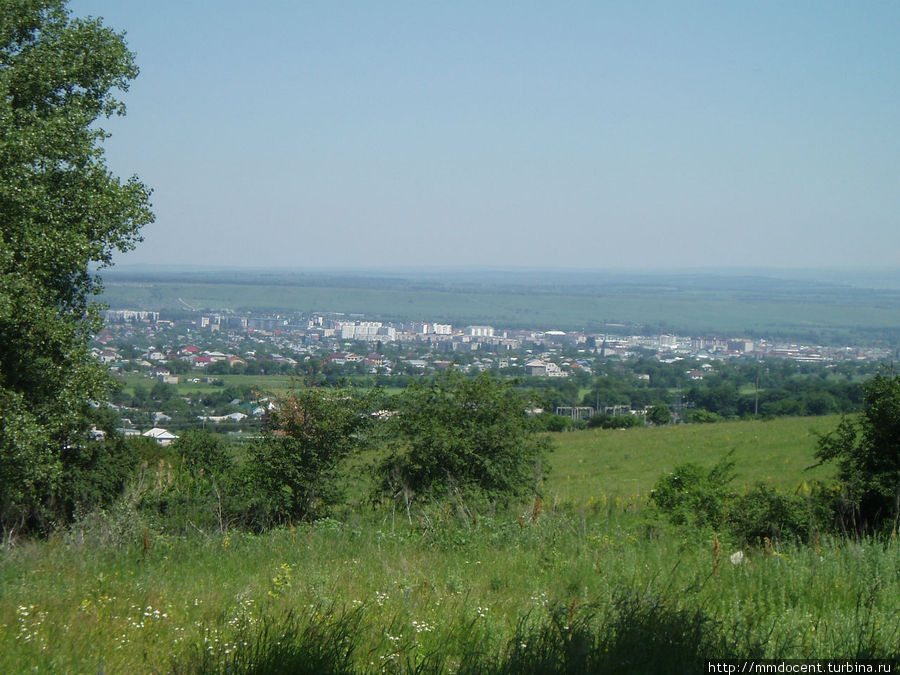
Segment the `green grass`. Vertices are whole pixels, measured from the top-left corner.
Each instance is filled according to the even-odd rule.
[[[548,494],[565,501],[580,502],[602,495],[628,497],[633,495],[646,496],[660,475],[685,461],[711,467],[727,453],[734,450],[736,484],[751,485],[757,481],[766,481],[782,489],[792,490],[804,481],[826,478],[832,474],[827,466],[804,471],[813,464],[817,436],[835,428],[840,418],[836,416],[781,418],[763,421],[742,421],[619,430],[593,430],[555,434],[556,449],[550,460],[552,468],[547,485]]]
[[[756,644],[760,657],[853,657],[863,645],[871,655],[897,654],[900,547],[827,541],[809,548],[782,547],[777,553],[752,552],[746,565],[728,563],[729,548],[717,567],[711,539],[686,538],[665,529],[648,538],[625,510],[613,509],[596,518],[552,510],[520,527],[511,515],[466,526],[454,517],[431,514],[433,529],[384,517],[384,513],[342,524],[331,522],[258,536],[236,534],[190,539],[153,537],[148,552],[129,542],[119,549],[100,550],[73,537],[21,548],[5,556],[0,571],[4,592],[0,605],[0,670],[17,673],[35,665],[40,671],[96,672],[101,662],[106,672],[159,672],[172,662],[186,660],[194,649],[220,652],[239,645],[242,631],[289,612],[360,611],[355,662],[358,670],[375,670],[399,661],[417,661],[438,650],[443,664],[460,663],[471,649],[500,652],[523,621],[543,621],[557,608],[574,618],[585,606],[607,611],[624,595],[646,597],[656,605],[706,613],[729,631],[743,632],[731,656]]]
[[[234,532],[180,537],[160,535],[124,502],[105,517],[90,518],[44,542],[24,542],[0,555],[0,672],[154,672],[246,672],[249,661],[324,659],[340,672],[520,672],[524,663],[557,663],[544,672],[564,672],[571,634],[587,642],[571,672],[584,672],[591,663],[610,663],[609,672],[629,672],[622,659],[637,652],[659,672],[692,672],[698,656],[815,657],[898,656],[900,640],[900,543],[821,539],[808,546],[781,545],[774,551],[749,550],[744,565],[728,562],[736,546],[720,534],[721,554],[715,552],[712,532],[677,530],[657,519],[642,497],[661,473],[688,459],[709,466],[734,447],[738,488],[764,478],[788,489],[803,480],[815,443],[809,429],[828,430],[837,422],[831,417],[560,434],[543,506],[532,504],[476,518],[460,516],[462,504],[453,501],[424,511],[366,507],[343,509],[341,517],[259,535]]]
[[[248,386],[263,394],[283,394],[300,385],[301,381],[298,377],[286,375],[213,375],[192,370],[191,374],[180,376],[178,385],[173,385],[180,396],[186,395],[194,392],[210,392],[221,391],[223,387],[234,386]],[[141,386],[149,390],[155,384],[156,380],[145,375],[134,373],[128,373],[121,376],[123,384],[123,391],[133,395],[135,386]],[[187,380],[195,378],[199,379],[206,377],[214,378],[223,381],[223,386],[200,382],[194,383]]]

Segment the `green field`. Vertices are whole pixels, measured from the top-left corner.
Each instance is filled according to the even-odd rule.
[[[603,495],[624,497],[637,496],[646,497],[661,473],[672,470],[677,464],[691,462],[710,467],[732,450],[737,484],[748,486],[759,480],[791,491],[803,482],[827,477],[831,472],[823,466],[809,471],[804,470],[815,463],[814,454],[817,436],[834,429],[840,418],[835,416],[729,422],[620,430],[592,430],[557,434],[553,436],[557,449],[551,458],[552,469],[548,482],[548,493],[554,498],[578,504]]]
[[[690,334],[720,332],[737,335],[752,334],[847,337],[896,335],[900,292],[867,290],[819,283],[788,282],[775,279],[711,277],[685,275],[665,277],[646,276],[635,279],[613,276],[601,279],[553,281],[538,274],[527,276],[492,276],[480,283],[460,277],[417,279],[398,279],[280,274],[137,274],[109,273],[103,298],[110,306],[166,310],[193,308],[206,311],[225,309],[260,312],[326,312],[357,313],[388,320],[440,320],[456,324],[485,323],[506,328],[555,328],[567,330],[602,330],[608,322]]]
[[[22,542],[0,556],[0,669],[4,672],[250,672],[224,665],[237,655],[249,660],[263,625],[274,631],[290,611],[302,629],[296,639],[322,645],[349,626],[342,639],[353,672],[504,672],[503,663],[539,658],[526,645],[540,645],[539,631],[561,625],[613,640],[600,650],[613,655],[630,640],[642,642],[641,654],[669,672],[695,672],[693,659],[720,656],[819,657],[898,656],[900,545],[823,538],[810,545],[745,550],[745,563],[736,566],[727,559],[737,547],[722,533],[717,554],[712,532],[681,531],[664,524],[648,507],[644,496],[661,473],[688,459],[709,467],[733,448],[739,490],[762,478],[788,489],[823,472],[807,474],[817,432],[832,428],[834,417],[560,434],[544,501],[474,518],[454,502],[408,514],[388,507],[349,506],[329,519],[260,535],[187,530],[184,536],[161,535],[124,502],[103,518],[89,517],[45,542]]]
[[[190,375],[179,377],[178,385],[169,385],[175,387],[178,395],[182,396],[195,392],[201,392],[221,391],[222,387],[237,386],[247,386],[263,395],[273,394],[278,395],[282,394],[301,385],[301,381],[296,376],[280,375],[215,375],[209,376],[219,380],[224,384],[218,385],[202,382],[189,382],[187,378],[195,378],[206,377],[195,372]],[[149,390],[158,381],[143,374],[129,373],[118,378],[122,385],[122,390],[132,395],[136,386],[141,386]]]

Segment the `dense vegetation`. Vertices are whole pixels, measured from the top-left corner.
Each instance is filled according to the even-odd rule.
[[[880,376],[867,386],[865,408],[849,435],[847,420],[832,434],[811,435],[804,420],[758,421],[557,435],[556,471],[538,496],[504,505],[497,496],[522,494],[509,486],[440,480],[418,493],[429,498],[371,503],[395,463],[378,446],[413,447],[405,429],[392,436],[393,421],[358,414],[379,404],[346,391],[308,390],[288,403],[253,449],[227,448],[218,436],[193,431],[166,449],[149,442],[140,445],[123,493],[110,493],[105,508],[75,508],[74,522],[42,544],[23,542],[5,554],[0,570],[10,594],[0,608],[0,641],[7,640],[3,665],[15,670],[24,662],[81,670],[89,663],[132,668],[140,657],[151,671],[166,666],[173,672],[250,672],[251,664],[308,663],[335,671],[519,672],[530,663],[541,672],[636,672],[677,659],[686,673],[711,657],[897,657],[896,542],[891,535],[896,516],[849,520],[846,513],[867,513],[869,492],[857,490],[859,475],[875,492],[900,478],[892,465],[891,411],[900,399],[900,378]],[[480,425],[466,427],[452,412],[454,401],[473,410],[511,400],[523,407],[510,387],[485,375],[474,381],[449,372],[441,381],[412,389],[405,403],[421,408],[422,437],[444,438],[437,456],[413,455],[454,468],[463,457],[478,468],[497,450]],[[841,460],[836,474],[802,472],[817,456]],[[65,626],[86,620],[91,629],[68,635]],[[519,417],[524,440],[532,436],[525,416]],[[78,475],[99,490],[89,468]],[[878,456],[880,472],[867,470]],[[723,457],[728,444],[740,450]]]
[[[158,672],[277,672],[276,664],[303,672],[555,672],[697,672],[707,657],[897,658],[897,569],[900,551],[894,539],[855,538],[810,532],[806,543],[785,535],[744,544],[730,529],[671,523],[646,497],[664,469],[667,477],[689,458],[705,476],[733,446],[734,479],[724,492],[726,501],[753,495],[757,481],[768,481],[779,494],[807,497],[814,477],[831,484],[833,474],[801,469],[814,463],[818,440],[809,425],[824,431],[837,425],[834,418],[739,422],[619,431],[596,430],[559,436],[543,498],[490,511],[470,500],[442,499],[405,512],[387,503],[372,509],[366,490],[352,489],[360,480],[359,463],[351,461],[346,502],[325,518],[254,534],[172,510],[165,519],[139,496],[199,490],[185,475],[204,476],[197,464],[222,462],[217,448],[199,449],[180,465],[150,465],[110,509],[87,514],[43,543],[22,541],[0,559],[0,668],[13,672],[35,664],[43,670]]]
[[[122,37],[96,22],[71,18],[62,0],[0,2],[0,420],[0,521],[4,532],[25,528],[51,527],[68,500],[70,475],[97,460],[82,441],[87,437],[90,401],[104,400],[111,384],[107,372],[89,357],[88,340],[102,325],[92,299],[102,288],[92,269],[110,264],[114,252],[129,250],[139,239],[139,228],[153,219],[148,202],[149,190],[136,179],[123,182],[109,172],[104,161],[102,119],[124,111],[114,92],[125,88],[138,71]]]

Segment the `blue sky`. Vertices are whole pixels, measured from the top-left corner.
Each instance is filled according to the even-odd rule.
[[[900,3],[892,2],[288,2],[74,0],[69,5],[76,16],[103,16],[105,24],[125,32],[142,72],[125,97],[129,115],[109,122],[108,163],[119,175],[137,174],[153,188],[157,222],[146,228],[144,244],[118,262],[293,267],[423,267],[457,265],[595,268],[798,267],[900,267]]]

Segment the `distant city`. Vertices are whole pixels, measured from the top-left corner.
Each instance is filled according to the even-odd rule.
[[[222,361],[232,368],[263,359],[290,368],[313,358],[338,366],[357,364],[357,372],[382,375],[422,373],[445,368],[454,363],[463,370],[513,369],[522,375],[565,378],[579,371],[590,373],[592,360],[596,357],[626,360],[653,355],[664,363],[675,363],[682,359],[708,360],[777,358],[812,363],[891,360],[892,351],[882,347],[812,345],[736,336],[626,335],[624,326],[609,325],[606,333],[567,332],[553,329],[511,330],[488,325],[455,326],[438,322],[387,322],[368,320],[366,316],[335,313],[251,315],[197,312],[195,317],[177,320],[160,319],[160,312],[136,310],[107,310],[105,330],[96,337],[95,357],[115,367],[124,357],[107,344],[128,335],[142,334],[152,345],[131,361],[145,368],[178,359],[194,368],[207,368]],[[388,358],[381,353],[383,346],[403,347],[405,356]],[[182,336],[161,346],[153,340],[163,331]],[[177,383],[177,375],[157,367],[156,373],[164,382]],[[690,370],[690,379],[703,380],[703,368]]]

